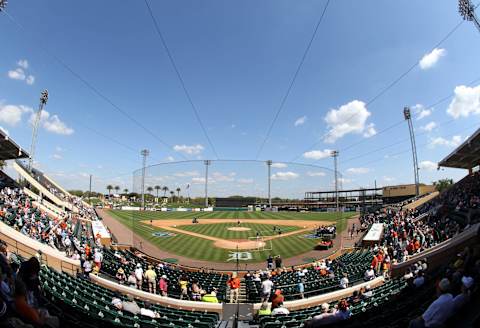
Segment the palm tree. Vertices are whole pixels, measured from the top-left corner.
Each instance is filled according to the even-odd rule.
[[[164,191],[164,196],[162,197],[166,197],[166,192],[170,189],[166,186],[165,185],[162,189],[163,193]]]
[[[118,194],[118,193],[120,189],[121,188],[117,185],[114,187],[116,194]]]
[[[128,189],[126,188],[123,190],[124,194],[128,194]]]
[[[177,194],[177,198],[180,199],[180,194],[181,188],[179,187],[176,188]]]
[[[147,186],[147,191],[150,195],[152,193],[154,189],[150,186],[148,188]]]
[[[107,185],[106,189],[108,190],[109,197],[109,199],[111,195],[111,191],[114,189],[112,185]]]
[[[171,199],[172,197],[172,201],[173,203],[173,198],[175,193],[172,189],[172,191],[170,191]]]
[[[157,200],[158,198],[159,191],[163,188],[161,186],[157,185],[153,188],[156,190],[156,196]]]

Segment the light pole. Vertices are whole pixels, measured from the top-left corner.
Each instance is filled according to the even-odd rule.
[[[209,166],[211,163],[211,161],[210,160],[206,160],[204,161],[205,169],[205,208],[209,207],[208,206],[208,172]]]
[[[32,138],[28,168],[30,170],[32,169],[33,165],[34,158],[37,139],[38,133],[38,128],[40,123],[41,117],[42,112],[48,100],[48,91],[44,89],[41,93],[39,107],[36,113],[36,114],[33,125],[32,132]]]
[[[266,165],[267,163],[268,171],[268,200],[270,210],[272,208],[271,193],[271,172],[272,160],[267,160]]]
[[[459,0],[458,6],[458,10],[460,14],[463,18],[464,20],[473,22],[477,29],[480,31],[480,22],[478,18],[476,17],[475,12],[475,7],[470,0]]]
[[[420,195],[419,194],[419,181],[418,166],[418,162],[416,146],[414,131],[413,125],[411,117],[411,112],[409,107],[404,107],[404,117],[408,124],[411,143],[413,162],[414,175],[416,196]]]
[[[149,154],[149,150],[148,149],[144,149],[141,151],[141,155],[143,158],[142,171],[141,190],[141,195],[142,207],[144,211],[145,209],[145,192],[144,194],[145,188],[145,178],[146,164],[147,158]]]
[[[335,151],[331,151],[331,155],[334,159],[334,167],[335,185],[335,196],[336,208],[336,212],[340,211],[339,210],[338,188],[338,179],[337,160],[339,153],[338,151],[334,150]]]

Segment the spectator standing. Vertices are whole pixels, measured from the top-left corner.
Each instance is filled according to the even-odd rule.
[[[148,289],[150,293],[152,293],[156,294],[156,281],[157,275],[151,264],[150,266],[149,264],[148,269],[145,273],[145,277],[147,281],[148,285]]]
[[[237,276],[237,272],[236,274],[235,271],[227,282],[228,287],[229,285],[230,291],[230,303],[233,303],[238,301],[238,298],[240,286],[240,280]]]
[[[181,301],[183,298],[188,298],[188,280],[186,276],[185,275],[182,275],[182,276],[179,280],[180,293],[180,297]]]
[[[167,296],[168,294],[168,284],[167,277],[166,275],[162,275],[159,281],[159,289],[162,296]]]
[[[346,273],[344,273],[342,279],[341,277],[340,282],[339,284],[340,288],[344,289],[348,288],[349,281],[348,277]]]
[[[143,283],[143,279],[144,273],[142,266],[139,262],[136,266],[135,272],[135,276],[137,284],[137,289],[142,290]]]
[[[127,279],[124,271],[123,268],[120,267],[117,271],[116,276],[117,279],[120,284],[124,285]]]
[[[270,298],[271,291],[273,287],[273,283],[268,277],[262,282],[261,286],[262,290],[262,302],[268,301]]]

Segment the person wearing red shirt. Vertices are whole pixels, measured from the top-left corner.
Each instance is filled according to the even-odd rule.
[[[240,280],[237,276],[236,273],[233,273],[229,280],[228,279],[227,284],[230,288],[230,303],[233,303],[238,301],[238,298],[240,286]]]

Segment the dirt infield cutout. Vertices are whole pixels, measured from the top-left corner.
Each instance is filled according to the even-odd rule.
[[[177,220],[153,220],[152,225],[159,228],[213,241],[215,247],[233,250],[237,248],[241,250],[251,250],[263,247],[266,241],[306,232],[319,225],[328,225],[333,222],[327,221],[290,220],[260,219],[207,219],[201,220],[197,225],[205,224],[226,223],[236,223],[239,221],[242,223],[248,223],[269,224],[279,226],[296,226],[301,228],[298,230],[278,235],[263,237],[262,240],[249,240],[245,239],[235,240],[227,240],[180,229],[176,226],[191,225],[192,223],[190,219],[179,219]],[[250,228],[242,227],[231,227],[227,230],[240,231],[246,231],[245,229],[250,230]],[[150,225],[150,221],[144,220],[140,222],[147,225]],[[235,230],[237,229],[244,229],[242,230]]]

